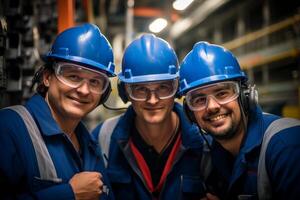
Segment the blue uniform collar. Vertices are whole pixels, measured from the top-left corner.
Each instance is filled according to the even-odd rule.
[[[36,94],[28,100],[26,104],[26,106],[33,117],[37,122],[42,134],[46,136],[51,136],[56,135],[63,134],[63,132],[54,119],[52,115],[49,107],[47,103],[44,98],[40,95]],[[82,122],[79,122],[79,123],[75,130],[75,133],[81,133],[81,135],[85,140],[88,140],[96,144],[96,141],[91,138],[88,132],[88,131]]]
[[[28,110],[36,121],[42,135],[47,136],[63,135],[63,132],[56,122],[52,116],[50,109],[44,98],[38,94],[35,94],[28,102],[27,100],[26,106]],[[92,138],[88,131],[82,122],[79,122],[75,130],[75,134],[76,134],[80,143],[83,161],[83,170],[93,170],[97,160],[93,158],[95,155],[100,157],[100,151],[96,141]]]
[[[119,122],[116,126],[115,131],[114,129],[115,134],[112,135],[112,138],[114,138],[117,140],[123,140],[128,141],[130,136],[131,128],[131,126],[134,126],[134,119],[136,115],[134,110],[132,106],[129,106],[124,114],[119,121]]]
[[[186,148],[202,148],[202,145],[203,141],[201,136],[200,135],[200,131],[196,125],[192,124],[191,123],[188,119],[184,112],[183,113],[183,108],[179,103],[175,103],[174,108],[173,110],[176,112],[179,117],[181,125],[181,127],[182,145]]]
[[[49,136],[53,135],[62,134],[62,131],[54,119],[52,115],[49,107],[45,100],[41,95],[37,94],[34,95],[34,96],[29,99],[29,101],[27,101],[26,106],[33,117],[36,120],[39,127],[41,131],[41,134]]]
[[[195,126],[190,123],[184,113],[180,104],[175,102],[174,106],[173,111],[175,111],[179,117],[180,121],[182,142],[182,145],[187,148],[189,147],[192,148],[197,148],[202,147],[202,140],[200,136],[199,135],[199,129]],[[123,140],[128,141],[130,136],[131,126],[129,125],[134,125],[134,118],[136,115],[134,110],[132,106],[129,106],[129,107],[125,113],[122,117],[120,121],[117,125],[115,129],[115,134],[112,135],[113,138],[117,140]]]
[[[230,179],[230,184],[229,188],[231,188],[234,182],[243,174],[246,169],[247,162],[247,154],[249,154],[250,155],[252,151],[255,151],[258,147],[259,149],[263,136],[264,132],[263,121],[263,115],[261,110],[259,106],[258,106],[253,110],[251,111],[248,120],[248,125],[246,134],[240,151],[235,160],[233,168],[232,175]]]
[[[238,155],[230,161],[230,154],[223,148],[214,141],[213,144],[213,159],[214,165],[218,166],[221,174],[225,177],[227,177],[230,185],[229,188],[231,187],[233,183],[237,180],[246,169],[245,167],[247,162],[247,154],[251,155],[251,152],[256,150],[260,146],[262,138],[264,133],[263,120],[263,115],[261,110],[258,106],[253,110],[252,110],[249,116],[248,121],[248,127],[244,138],[244,142],[242,145]]]
[[[258,105],[254,110],[252,110],[250,114],[248,119],[247,130],[245,134],[244,142],[241,146],[241,149],[238,155],[238,157],[240,156],[245,157],[245,155],[255,149],[255,148],[260,146],[263,136],[264,132],[263,119],[263,114],[261,109]]]
[[[266,128],[275,116],[271,117],[266,124],[266,118],[263,113],[260,107],[258,105],[251,110],[249,114],[247,131],[246,131],[242,146],[240,151],[236,158],[232,158],[230,162],[230,156],[227,151],[218,145],[214,143],[215,144],[213,147],[215,155],[212,156],[213,162],[223,176],[228,180],[229,184],[228,191],[230,191],[232,187],[236,182],[245,172],[249,163],[253,163],[253,158],[258,158],[259,150],[264,134]]]
[[[243,144],[240,152],[244,154],[251,152],[255,148],[260,146],[264,133],[263,118],[263,114],[261,108],[258,106],[256,106],[255,109],[251,111],[248,120],[247,130],[244,141],[244,144]]]

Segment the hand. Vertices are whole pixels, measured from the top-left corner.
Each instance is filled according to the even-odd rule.
[[[103,186],[102,177],[101,173],[95,172],[82,172],[76,174],[70,179],[69,183],[71,186],[73,190],[75,197],[76,200],[99,200],[99,198],[103,191],[102,190]]]
[[[216,196],[211,194],[212,193],[208,193],[207,192],[206,197],[200,199],[203,200],[218,200],[220,199]]]

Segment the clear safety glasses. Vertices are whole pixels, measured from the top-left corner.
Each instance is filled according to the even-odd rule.
[[[106,90],[109,84],[109,79],[106,74],[100,72],[92,69],[71,63],[59,62],[60,63],[55,63],[54,68],[57,79],[66,85],[72,88],[76,88],[80,87],[86,82],[91,92],[97,94],[103,94]]]
[[[223,82],[217,83],[194,89],[188,92],[186,96],[186,100],[189,107],[192,111],[200,111],[206,108],[207,106],[209,96],[210,97],[214,99],[217,103],[222,105],[230,102],[238,98],[240,92],[238,83],[233,81],[226,81],[228,82]]]
[[[161,100],[163,99],[167,99],[174,96],[177,90],[178,85],[178,81],[176,78],[175,80],[159,81],[147,83],[129,84],[127,84],[127,91],[129,95],[133,100],[138,101],[145,101],[149,99],[154,92],[155,96]]]

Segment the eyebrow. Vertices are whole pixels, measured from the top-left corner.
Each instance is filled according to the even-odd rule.
[[[213,93],[218,92],[225,89],[229,89],[231,88],[227,85],[223,85],[221,86],[220,86],[216,88],[212,89],[210,93]],[[200,92],[196,92],[198,93],[193,94],[198,96],[203,95],[201,96],[207,95],[207,94]]]
[[[217,92],[223,90],[230,89],[230,87],[228,85],[227,87],[225,86],[221,87],[220,87],[213,90],[213,92]]]

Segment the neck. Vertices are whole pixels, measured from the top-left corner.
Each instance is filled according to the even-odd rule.
[[[223,147],[225,149],[228,151],[234,156],[238,155],[242,143],[245,135],[245,129],[243,124],[238,130],[234,136],[234,137],[227,140],[226,139],[222,140],[217,140]]]
[[[52,115],[54,119],[62,130],[65,133],[70,137],[74,135],[74,133],[75,129],[79,122],[79,120],[75,120],[66,116],[61,115],[59,112],[52,108],[52,107],[49,101],[48,96],[47,94],[45,99],[50,109]]]
[[[178,117],[175,112],[172,112],[168,118],[162,122],[157,124],[154,124],[146,123],[142,121],[137,118],[135,119],[135,123],[136,127],[144,141],[148,144],[154,147],[155,150],[159,153],[163,150],[164,150],[170,141],[171,138],[176,134],[178,126],[179,126],[179,121]]]

